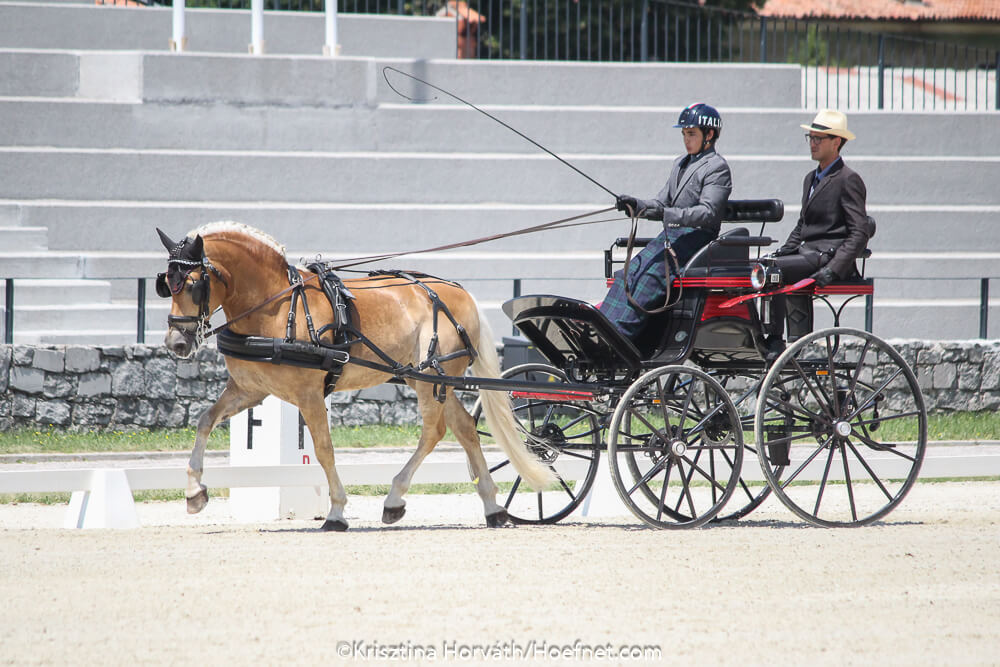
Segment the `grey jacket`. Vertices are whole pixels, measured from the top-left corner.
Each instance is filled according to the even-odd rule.
[[[673,227],[703,228],[717,235],[720,229],[722,216],[732,188],[732,177],[728,162],[711,148],[680,174],[680,166],[686,155],[675,159],[668,181],[654,199],[639,201],[640,208],[662,207],[664,228]]]

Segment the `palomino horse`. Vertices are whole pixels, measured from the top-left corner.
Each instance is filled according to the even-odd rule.
[[[293,293],[267,301],[289,287],[290,272],[283,247],[265,233],[239,223],[223,222],[203,226],[176,243],[157,230],[170,255],[167,272],[158,279],[158,292],[173,296],[165,344],[176,355],[187,358],[200,346],[211,313],[221,306],[233,333],[286,340]],[[343,281],[353,296],[357,329],[385,354],[381,359],[367,346],[356,342],[348,349],[354,363],[344,364],[333,389],[339,391],[360,389],[384,383],[392,374],[360,364],[368,362],[385,367],[386,357],[404,366],[421,364],[426,350],[438,348],[437,365],[446,376],[461,376],[469,366],[477,377],[499,377],[499,365],[491,332],[474,299],[457,284],[429,277],[425,280],[454,318],[455,326],[439,314],[425,288],[399,276],[376,276]],[[188,468],[187,511],[197,514],[208,502],[207,488],[201,482],[207,437],[217,424],[273,395],[298,407],[312,436],[317,458],[328,478],[331,506],[323,530],[347,530],[344,512],[347,497],[336,470],[324,397],[327,371],[225,357],[230,379],[220,397],[200,418]],[[416,393],[423,426],[416,451],[396,476],[384,504],[383,522],[392,523],[404,516],[406,494],[414,472],[450,427],[467,454],[472,476],[484,506],[488,526],[502,526],[508,519],[505,509],[496,503],[496,489],[481,449],[474,421],[450,388],[407,379]],[[484,391],[481,396],[485,416],[497,441],[527,485],[540,491],[554,479],[552,471],[526,449],[506,392]],[[319,323],[321,339],[333,343],[332,331],[323,331],[322,324],[334,321],[334,310],[312,271],[299,269],[310,318],[299,316],[292,326],[295,340],[308,342],[313,321]],[[474,353],[463,352],[473,343]],[[457,326],[465,327],[464,340]]]

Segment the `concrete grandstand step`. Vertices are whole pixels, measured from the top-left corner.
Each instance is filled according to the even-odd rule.
[[[382,102],[400,103],[401,98],[383,79],[384,67],[391,66],[434,82],[445,82],[456,94],[480,104],[593,105],[616,106],[624,99],[634,106],[683,107],[695,99],[709,99],[722,108],[740,106],[766,88],[770,107],[800,108],[800,67],[789,65],[742,65],[575,63],[540,61],[476,61],[293,56],[262,56],[219,54],[161,54],[146,52],[98,52],[33,49],[1,49],[0,76],[0,96],[69,97],[154,102],[333,107],[340,105],[370,105]],[[412,99],[452,103],[451,99],[427,94],[426,87],[392,73],[394,88]]]
[[[310,151],[448,151],[523,152],[534,150],[522,137],[468,108],[439,104],[384,103],[372,108],[355,106],[338,108],[270,106],[146,104],[0,98],[0,146],[46,146],[72,148],[105,148]],[[506,104],[480,107],[556,152],[669,155],[682,151],[678,130],[672,128],[680,107],[602,106],[553,106]],[[851,112],[850,124],[859,137],[844,153],[849,161],[854,155],[995,155],[993,145],[983,141],[996,117],[988,113],[919,113]],[[725,127],[719,150],[724,155],[778,154],[809,157],[800,124],[810,121],[813,113],[802,109],[723,109]],[[944,127],[962,127],[952,141],[928,141]]]
[[[41,306],[31,305],[15,305],[14,331],[65,331],[110,330],[135,331],[136,323],[136,309],[134,304],[121,304],[88,302],[69,305],[65,304]],[[158,309],[146,315],[149,321],[164,321],[168,310],[166,303],[158,305]]]
[[[129,330],[123,329],[93,329],[69,331],[55,330],[37,330],[22,331],[15,328],[14,335],[14,343],[20,345],[118,345],[133,344],[137,342],[137,333],[133,323],[133,328]],[[145,333],[144,342],[151,344],[159,344],[165,336],[165,328],[148,328]]]
[[[494,202],[543,204],[594,200],[601,190],[548,156],[535,154],[330,152],[324,153],[121,150],[86,150],[0,147],[0,170],[12,176],[0,182],[0,198],[55,199],[88,199],[100,192],[101,198],[158,201],[233,201],[445,203]],[[881,157],[853,156],[852,165],[866,177],[870,204],[995,204],[994,192],[980,184],[1000,181],[1000,157]],[[802,176],[814,165],[805,157],[763,156],[729,156],[734,175],[734,198],[778,197],[789,203],[800,199]],[[563,155],[612,190],[656,193],[669,173],[670,160],[658,156],[567,154]]]
[[[221,220],[236,220],[263,230],[287,246],[299,249],[328,249],[332,247],[341,252],[392,251],[421,249],[513,231],[606,208],[608,201],[585,204],[525,205],[475,204],[360,204],[310,203],[156,202],[50,201],[20,201],[26,220],[49,226],[53,250],[104,250],[151,251],[161,246],[153,228],[160,227],[175,239],[203,224]],[[541,244],[568,250],[601,250],[627,231],[627,221],[614,211],[588,218],[597,223],[518,236],[483,244],[484,249],[510,250],[519,249],[538,250]],[[643,225],[646,232],[655,233],[655,222]],[[101,229],[100,239],[94,236],[94,229]]]
[[[48,248],[48,229],[43,227],[16,226],[12,227],[0,226],[0,249],[9,250],[43,250]]]
[[[9,203],[5,202],[0,204],[0,227],[17,227],[24,224],[21,214],[21,205],[14,203]]]
[[[160,51],[169,51],[172,37],[172,9],[168,7],[128,7],[61,5],[33,2],[0,2],[0,47],[43,49]],[[339,13],[338,34],[342,55],[426,58],[451,58],[457,53],[455,19]],[[184,12],[188,51],[246,53],[251,39],[250,11],[230,9],[188,9]],[[322,54],[325,40],[325,26],[323,13],[266,11],[264,15],[265,52],[276,54]]]
[[[387,204],[248,202],[20,200],[10,204],[0,203],[0,208],[19,209],[27,224],[49,228],[48,241],[51,250],[114,250],[143,251],[159,247],[154,228],[159,227],[175,238],[203,224],[220,220],[236,220],[266,231],[282,243],[299,249],[329,247],[335,237],[337,249],[354,252],[372,248],[372,239],[393,239],[392,248],[378,247],[379,251],[425,248],[512,231],[608,207],[608,201],[544,205],[480,204]],[[942,222],[947,220],[949,248],[975,248],[1000,237],[1000,205],[899,205],[869,205],[868,211],[878,222],[877,234],[869,244],[874,252],[926,251],[927,239],[939,234]],[[592,218],[606,222],[530,234],[490,242],[483,248],[508,250],[553,245],[570,250],[604,249],[617,237],[627,233],[627,223],[614,212]],[[785,221],[765,225],[764,234],[783,242],[797,220],[799,205],[785,201]],[[641,224],[639,234],[657,234],[655,222]],[[722,229],[746,225],[754,235],[760,233],[761,225],[730,223]]]
[[[85,261],[78,253],[68,252],[40,251],[16,252],[18,251],[0,251],[0,277],[5,278],[51,279],[58,278],[79,278],[85,276],[84,269]]]
[[[109,282],[96,280],[40,279],[26,279],[13,282],[16,308],[24,306],[58,306],[89,302],[108,302],[111,296],[111,286]],[[6,288],[0,285],[0,294],[5,294]]]

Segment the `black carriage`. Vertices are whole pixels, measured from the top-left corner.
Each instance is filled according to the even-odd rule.
[[[771,362],[766,361],[763,318],[770,316],[769,294],[782,288],[780,277],[758,258],[761,249],[776,241],[763,235],[766,223],[781,220],[784,205],[778,200],[730,202],[724,222],[760,222],[761,235],[753,236],[745,226],[728,229],[691,259],[672,286],[673,307],[654,318],[636,342],[626,338],[590,303],[552,295],[525,295],[504,303],[504,311],[547,363],[526,363],[504,371],[529,446],[558,473],[558,487],[538,494],[521,488],[516,478],[503,501],[513,519],[525,523],[553,523],[576,511],[595,482],[603,455],[623,503],[644,523],[660,528],[685,528],[744,517],[773,493],[803,520],[821,526],[859,526],[878,520],[899,505],[918,477],[926,443],[926,413],[915,375],[905,360],[888,343],[867,331],[839,326],[847,302],[872,295],[873,280],[864,278],[864,255],[859,279],[800,290],[806,308],[788,309],[795,321],[785,352]],[[819,301],[830,308],[834,326],[817,330],[812,325],[812,306]],[[619,238],[605,256],[605,275],[609,280],[625,240]],[[847,297],[839,306],[830,298]],[[744,457],[757,458],[758,469]]]

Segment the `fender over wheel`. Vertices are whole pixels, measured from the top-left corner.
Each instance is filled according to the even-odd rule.
[[[626,506],[645,524],[658,528],[691,528],[701,526],[716,516],[737,488],[743,456],[742,424],[734,404],[721,384],[702,370],[686,366],[665,366],[648,372],[633,383],[619,401],[613,416],[608,438],[609,463],[615,487]]]
[[[927,420],[923,399],[913,371],[894,348],[873,334],[849,328],[832,328],[814,332],[793,343],[773,364],[761,386],[754,426],[762,472],[778,498],[799,517],[812,524],[825,527],[866,525],[884,517],[902,501],[917,479],[926,448]],[[784,415],[789,426],[784,429],[767,428],[776,414]],[[775,473],[775,463],[789,463],[780,478]]]

